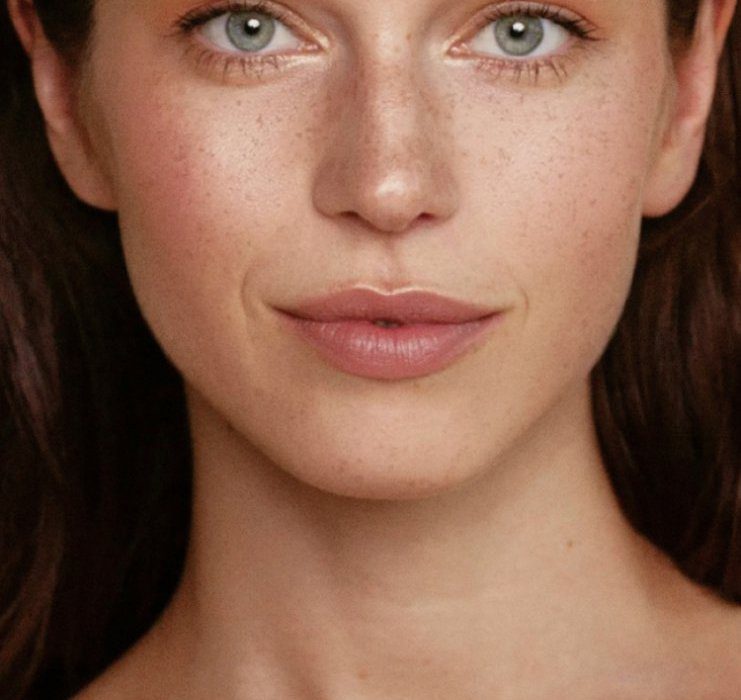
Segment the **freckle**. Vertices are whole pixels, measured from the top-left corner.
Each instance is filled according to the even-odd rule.
[[[498,147],[498,153],[499,159],[506,163],[511,163],[512,157],[510,153],[504,147]]]
[[[365,669],[361,669],[357,672],[357,676],[359,680],[366,680],[369,676],[369,671]]]
[[[568,540],[566,544],[567,549],[571,549],[574,547],[574,543],[573,540]]]

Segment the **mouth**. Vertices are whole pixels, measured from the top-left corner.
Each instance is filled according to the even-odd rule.
[[[367,288],[354,288],[330,295],[305,300],[284,311],[294,316],[309,320],[330,322],[348,320],[365,320],[382,327],[395,327],[423,323],[464,323],[487,317],[499,310],[431,293],[414,291],[390,295],[380,294]]]
[[[338,294],[306,301],[290,309],[282,310],[280,315],[292,332],[305,341],[323,361],[347,374],[372,379],[396,380],[420,377],[442,371],[483,343],[485,336],[504,315],[500,311],[432,294],[417,292],[394,295],[381,295],[366,289],[351,289]]]

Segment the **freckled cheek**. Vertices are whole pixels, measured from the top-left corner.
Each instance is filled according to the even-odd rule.
[[[556,276],[561,275],[561,284],[567,284],[570,279],[582,283],[572,288],[572,293],[579,303],[588,306],[601,306],[606,313],[621,307],[629,290],[632,277],[640,232],[642,189],[648,165],[644,148],[636,145],[628,146],[624,140],[595,137],[593,151],[580,153],[575,149],[576,155],[572,164],[573,174],[565,173],[560,191],[561,217],[556,218],[559,228],[552,232],[560,255],[552,271]],[[547,231],[545,220],[536,220],[536,228]],[[543,274],[556,282],[554,275]]]
[[[216,299],[228,304],[238,303],[242,279],[250,268],[258,267],[287,252],[284,247],[291,245],[290,223],[296,221],[296,210],[302,189],[301,173],[296,167],[297,145],[294,124],[267,122],[255,111],[239,110],[238,104],[227,110],[182,104],[171,110],[156,109],[140,116],[148,129],[134,130],[123,121],[118,127],[117,157],[122,231],[132,277],[137,278],[143,290],[151,285],[153,299],[165,292],[181,303],[185,297],[194,304]]]
[[[468,171],[470,206],[483,213],[481,230],[489,230],[484,253],[494,260],[504,259],[521,302],[527,329],[524,339],[533,362],[573,364],[582,368],[597,358],[617,322],[630,289],[640,229],[642,184],[648,168],[649,138],[642,113],[630,108],[630,100],[624,99],[629,108],[598,111],[585,120],[571,105],[565,105],[557,119],[539,119],[537,114],[513,113],[510,125],[468,143],[466,151],[477,154]],[[542,359],[535,358],[540,348]]]
[[[566,357],[570,347],[582,348],[579,354],[587,354],[594,360],[594,352],[602,350],[619,318],[629,291],[634,268],[640,224],[636,203],[640,197],[640,189],[627,170],[586,169],[575,163],[573,179],[565,177],[560,190],[549,195],[550,199],[530,218],[529,247],[540,249],[540,254],[534,253],[535,266],[526,254],[518,260],[518,270],[526,289],[534,326],[550,329],[554,344],[564,348]]]
[[[512,262],[523,273],[523,281],[551,278],[568,269],[573,279],[581,269],[590,274],[611,273],[616,268],[631,267],[640,219],[643,180],[648,172],[649,139],[638,115],[630,111],[595,113],[587,120],[565,111],[557,121],[519,119],[507,130],[507,138],[493,139],[483,158],[489,177],[472,176],[471,189],[478,189],[477,196],[489,213],[496,245],[506,254],[511,250]]]
[[[552,339],[551,350],[563,365],[582,357],[592,362],[603,349],[619,318],[629,291],[634,268],[640,227],[639,203],[641,195],[640,182],[641,161],[626,158],[624,150],[614,161],[621,161],[619,168],[609,166],[610,149],[622,150],[621,145],[603,143],[604,158],[578,152],[565,169],[559,185],[548,189],[542,204],[530,213],[527,229],[523,232],[524,254],[516,261],[517,273],[527,294],[533,328],[544,329]]]

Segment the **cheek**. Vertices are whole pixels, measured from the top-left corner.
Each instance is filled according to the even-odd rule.
[[[623,79],[598,84],[514,97],[506,107],[487,98],[472,103],[461,98],[455,119],[463,159],[460,164],[467,230],[480,232],[463,242],[467,249],[462,255],[478,277],[491,270],[502,277],[518,302],[505,343],[492,346],[481,380],[481,393],[476,395],[477,410],[498,428],[491,445],[513,444],[541,416],[559,414],[553,410],[573,388],[585,396],[589,374],[606,347],[621,314],[630,289],[640,234],[642,189],[651,162],[660,89],[647,80],[642,92]]]
[[[132,121],[125,112],[108,115],[109,131],[117,136],[111,145],[115,156],[121,234],[130,275],[142,309],[166,351],[174,352],[178,365],[185,371],[204,357],[204,338],[219,338],[206,350],[216,365],[228,366],[237,347],[245,350],[245,284],[252,299],[269,300],[277,287],[290,287],[280,274],[290,267],[294,284],[300,288],[302,267],[286,264],[310,246],[296,222],[310,204],[310,174],[304,165],[305,131],[313,110],[310,102],[297,106],[295,96],[282,98],[292,109],[276,107],[279,96],[269,95],[248,99],[228,97],[222,87],[200,88],[191,91],[159,92],[159,101],[126,99],[138,105],[138,120]],[[131,128],[136,124],[146,124],[146,129]]]
[[[532,368],[538,367],[544,377],[553,374],[584,377],[600,356],[620,316],[631,285],[640,235],[643,185],[651,164],[662,82],[660,71],[642,81],[630,81],[630,66],[616,66],[614,75],[606,72],[599,82],[567,86],[559,91],[533,91],[496,105],[487,99],[465,103],[456,118],[460,128],[467,207],[473,214],[472,228],[487,234],[471,245],[467,254],[486,268],[505,270],[521,301],[524,345]]]
[[[507,227],[512,237],[510,263],[514,282],[521,291],[530,315],[530,326],[551,339],[551,350],[557,345],[581,348],[580,352],[561,352],[553,357],[580,359],[585,350],[591,355],[590,362],[595,362],[621,312],[628,293],[634,269],[641,223],[640,207],[643,173],[646,167],[647,150],[636,144],[627,148],[618,128],[620,118],[627,120],[627,115],[605,115],[601,122],[595,117],[589,125],[576,122],[535,139],[532,152],[526,154],[523,162],[512,164],[521,171],[511,174],[511,182],[523,182],[523,193],[513,198],[511,226]]]

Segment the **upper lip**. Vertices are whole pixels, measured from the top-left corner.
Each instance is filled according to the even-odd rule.
[[[497,310],[427,292],[413,291],[391,294],[382,294],[366,288],[353,288],[328,295],[305,300],[285,311],[291,315],[306,319],[327,322],[347,320],[392,321],[399,323],[463,323],[481,319],[494,314]]]

